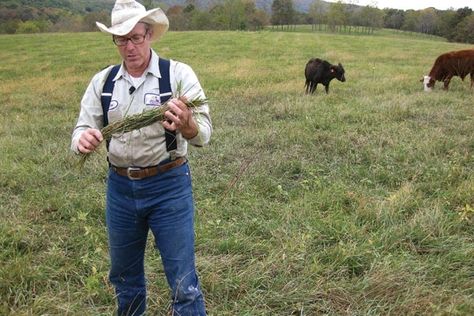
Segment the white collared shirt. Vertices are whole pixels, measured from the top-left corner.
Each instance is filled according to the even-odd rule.
[[[108,155],[109,161],[112,165],[120,167],[144,167],[157,165],[161,161],[170,157],[166,149],[164,129],[160,122],[156,122],[150,125],[135,131],[113,135],[109,145]],[[115,85],[110,104],[108,114],[109,124],[126,116],[139,113],[160,105],[160,90],[158,77],[161,77],[158,64],[158,56],[152,49],[152,55],[148,69],[142,79],[137,86],[132,85],[132,80],[122,65],[114,79]],[[81,133],[89,128],[99,129],[103,128],[103,117],[101,101],[101,94],[106,78],[112,67],[110,66],[96,74],[90,82],[82,99],[80,113],[75,127],[72,134],[71,150],[78,152],[77,146]],[[170,60],[170,80],[172,92],[174,96],[179,92],[191,100],[198,97],[205,100],[205,96],[197,77],[191,67],[183,63]],[[176,156],[185,156],[187,152],[187,143],[197,146],[203,146],[209,142],[212,131],[212,125],[209,112],[209,107],[207,103],[192,110],[199,131],[196,137],[186,140],[178,131],[176,136],[177,144]],[[129,90],[132,86],[136,89],[132,94]]]

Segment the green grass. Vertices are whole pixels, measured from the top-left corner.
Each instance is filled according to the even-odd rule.
[[[197,263],[210,315],[469,315],[474,313],[474,138],[474,91],[469,89],[469,82],[454,78],[449,92],[441,91],[439,82],[432,93],[424,93],[419,79],[428,72],[438,54],[469,46],[403,35],[361,36],[303,32],[171,32],[154,46],[163,56],[189,63],[200,77],[210,103],[215,132],[209,147],[189,150],[197,209],[196,228]],[[104,152],[93,156],[82,171],[76,168],[77,158],[69,153],[70,135],[79,110],[80,98],[94,72],[120,60],[108,36],[99,33],[0,36],[0,101],[2,114],[0,118],[0,216],[0,315],[111,315],[114,309],[113,290],[107,279],[108,261],[104,216],[106,165]],[[304,95],[304,64],[313,56],[344,64],[347,82],[332,81],[329,96],[319,87],[315,96]],[[147,258],[150,315],[164,315],[169,304],[167,287],[159,256],[150,245]]]

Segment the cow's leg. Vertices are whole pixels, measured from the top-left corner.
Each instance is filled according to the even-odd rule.
[[[312,82],[312,86],[311,93],[313,94],[316,90],[318,83],[316,82]]]
[[[327,95],[329,91],[329,84],[325,86],[325,91]]]
[[[448,77],[444,79],[444,90],[448,90],[449,88],[450,81],[452,78],[452,76],[448,76]]]

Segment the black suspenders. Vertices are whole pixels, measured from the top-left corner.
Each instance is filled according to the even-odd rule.
[[[101,96],[101,100],[103,115],[104,127],[108,125],[108,112],[112,96],[113,91],[115,84],[114,78],[120,68],[120,64],[112,67],[105,82]],[[171,85],[170,80],[170,61],[166,59],[159,58],[159,67],[161,75],[161,78],[159,78],[160,96],[161,105],[162,104],[169,100],[172,95]],[[168,151],[172,151],[177,149],[176,135],[175,131],[170,131],[165,129],[166,147]]]

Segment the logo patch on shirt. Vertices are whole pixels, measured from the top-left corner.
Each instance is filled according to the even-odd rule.
[[[159,94],[147,93],[144,96],[144,102],[146,106],[160,106],[161,104],[161,99]]]
[[[112,100],[109,105],[109,111],[114,110],[118,107],[118,101],[114,100]]]

